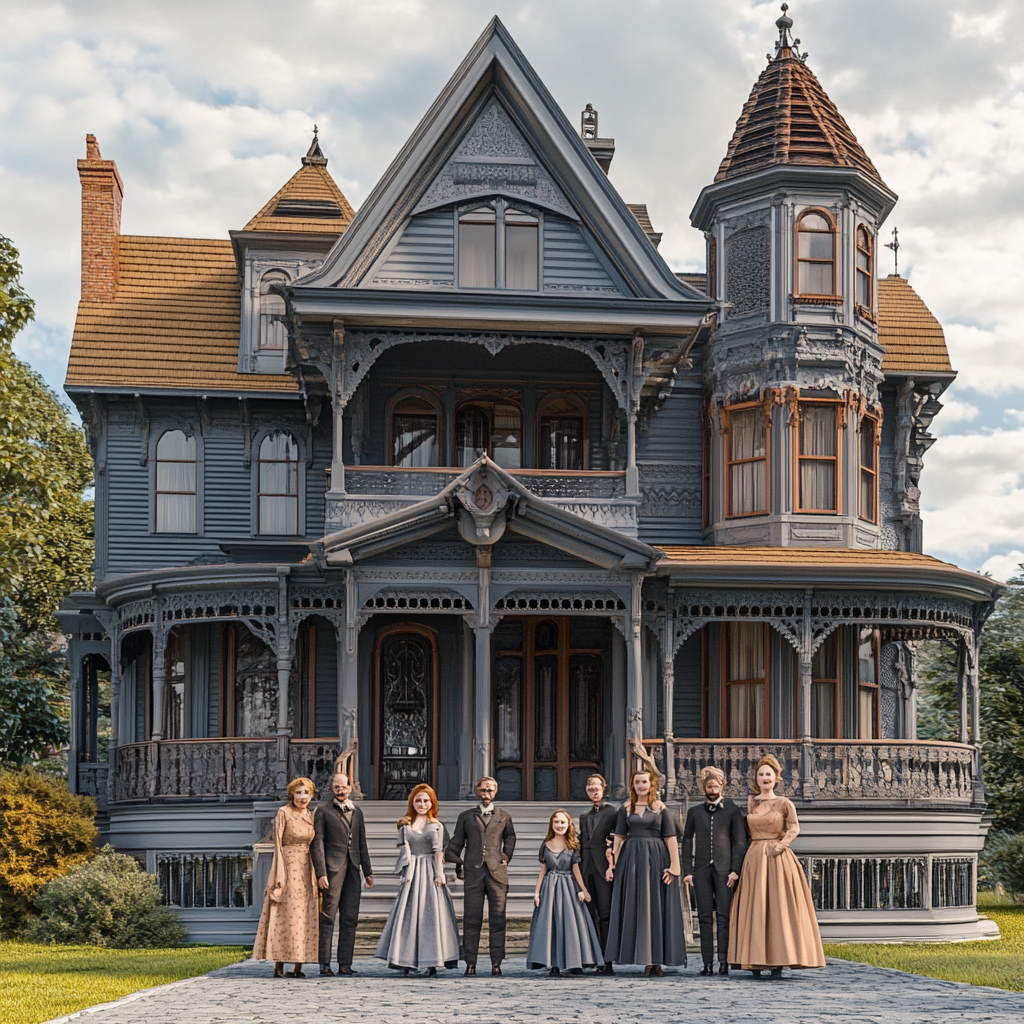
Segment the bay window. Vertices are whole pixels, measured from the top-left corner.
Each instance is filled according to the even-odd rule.
[[[726,469],[727,513],[729,517],[763,514],[768,511],[767,458],[768,428],[763,404],[726,407],[723,425],[727,432],[726,443]]]
[[[838,437],[840,404],[836,402],[800,402],[799,409],[797,456],[797,511],[810,512],[839,512]]]
[[[879,443],[877,418],[872,416],[862,416],[858,440],[859,462],[859,486],[858,509],[860,518],[872,522],[878,522],[878,459]]]
[[[831,297],[835,296],[835,228],[831,218],[826,212],[811,210],[802,214],[797,221],[796,241],[797,257],[797,292],[798,296]]]

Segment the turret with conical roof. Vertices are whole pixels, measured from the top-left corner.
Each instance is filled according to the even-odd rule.
[[[885,544],[877,480],[883,350],[877,334],[876,233],[897,200],[800,53],[785,4],[774,52],[747,99],[714,182],[703,190],[691,215],[693,225],[704,232],[708,246],[708,292],[720,303],[720,324],[703,358],[708,397],[713,488],[706,538],[714,543],[872,547]]]

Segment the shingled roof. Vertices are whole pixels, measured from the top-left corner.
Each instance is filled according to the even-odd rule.
[[[300,168],[246,225],[244,231],[339,234],[345,230],[355,215],[352,207],[327,170],[327,159],[323,154],[315,131],[314,138]]]
[[[885,348],[882,370],[887,373],[902,373],[953,372],[941,325],[916,292],[904,278],[894,274],[878,280],[878,323],[879,339]]]
[[[793,22],[785,13],[775,22],[781,32],[775,55],[760,76],[743,108],[727,152],[715,177],[718,182],[780,165],[850,167],[860,170],[880,184],[884,184],[878,172],[843,118],[797,50],[789,32]]]
[[[237,373],[241,288],[231,243],[227,240],[180,239],[120,235],[117,241],[117,290],[113,302],[80,302],[73,338],[65,387],[125,387],[216,391],[297,392],[297,382],[289,375]]]

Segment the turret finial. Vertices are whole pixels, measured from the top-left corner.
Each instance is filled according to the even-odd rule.
[[[304,167],[309,165],[326,167],[328,162],[321,149],[318,138],[318,126],[314,123],[313,132],[313,138],[307,154],[302,158],[301,162]]]
[[[585,108],[581,115],[581,137],[585,140],[598,138],[598,112],[593,108],[592,104],[587,103]]]
[[[791,30],[793,26],[793,20],[787,13],[790,6],[786,3],[781,4],[782,16],[776,20],[776,25],[779,30],[779,38],[775,46],[775,59],[784,56],[793,56],[800,60],[805,60],[807,56],[806,52],[802,54],[798,50],[800,39],[794,39],[791,35]],[[769,60],[774,59],[769,54]]]

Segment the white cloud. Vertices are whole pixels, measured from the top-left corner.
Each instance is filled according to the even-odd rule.
[[[1024,550],[1015,550],[1007,553],[991,556],[981,566],[979,571],[990,574],[996,579],[1004,582],[1013,577],[1024,576]]]
[[[980,409],[972,403],[955,399],[950,399],[944,402],[939,418],[935,421],[937,428],[946,433],[949,426],[953,424],[973,421],[980,415]]]

